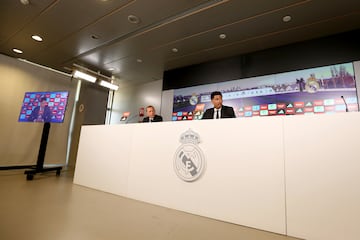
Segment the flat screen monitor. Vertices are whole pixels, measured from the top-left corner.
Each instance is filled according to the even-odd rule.
[[[289,115],[332,114],[340,112],[346,112],[359,111],[355,74],[355,70],[352,62],[333,65],[269,75],[229,81],[183,88],[174,90],[172,120],[175,121],[201,119],[205,109],[212,108],[211,93],[216,90],[222,92],[222,97],[224,104],[233,107],[237,117],[251,117]],[[184,112],[188,115],[192,113],[193,117],[184,116]]]
[[[40,122],[61,123],[64,121],[65,113],[68,101],[69,91],[52,91],[50,92],[26,92],[22,104],[18,121],[21,122]]]

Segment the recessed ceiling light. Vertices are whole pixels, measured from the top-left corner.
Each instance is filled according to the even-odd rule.
[[[284,16],[282,20],[284,21],[282,22],[288,22],[292,20],[290,19],[292,19],[290,15],[286,15],[288,16]]]
[[[178,49],[176,48],[172,48],[172,52],[177,53],[178,51]]]
[[[134,15],[129,15],[127,18],[129,22],[133,24],[137,24],[140,23],[140,18]]]
[[[31,2],[28,0],[20,0],[20,1],[23,5],[27,5]]]
[[[221,39],[225,39],[226,38],[226,34],[220,34],[219,37]]]
[[[23,52],[23,51],[19,49],[14,48],[12,49],[15,53],[22,54]]]
[[[32,35],[32,39],[36,40],[34,41],[39,41],[40,42],[44,40],[39,36],[37,35]]]
[[[110,67],[106,69],[109,71],[114,71],[116,69],[114,67]]]
[[[144,61],[142,59],[138,59],[136,60],[138,63],[142,63]]]

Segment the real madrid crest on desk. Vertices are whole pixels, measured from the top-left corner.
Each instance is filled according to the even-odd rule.
[[[200,138],[199,134],[189,129],[181,135],[180,140],[182,144],[177,150],[174,157],[174,168],[175,172],[179,178],[185,181],[190,182],[197,180],[203,173],[205,169],[206,165],[204,154],[198,145],[200,142]]]

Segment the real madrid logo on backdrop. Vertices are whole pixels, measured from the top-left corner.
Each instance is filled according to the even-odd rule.
[[[174,168],[175,172],[179,178],[185,181],[190,182],[197,180],[203,173],[205,169],[206,164],[204,155],[202,151],[198,146],[198,144],[200,141],[200,135],[190,129],[181,135],[180,140],[182,144],[177,150],[174,157]]]
[[[189,100],[190,104],[192,105],[196,105],[198,102],[198,97],[194,92]]]
[[[306,81],[305,87],[306,91],[310,93],[314,93],[318,91],[320,87],[320,85],[318,81],[315,76],[315,74],[310,74],[310,79],[309,77]]]

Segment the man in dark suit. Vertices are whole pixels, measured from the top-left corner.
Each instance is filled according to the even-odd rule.
[[[154,107],[150,105],[151,106],[146,107],[147,118],[146,116],[143,120],[143,122],[162,122],[163,120],[162,116],[158,115],[155,114],[155,109]]]
[[[33,109],[28,121],[35,122],[50,122],[52,118],[52,114],[51,110],[48,105],[46,97],[42,97],[40,100],[39,106],[38,106]]]
[[[217,91],[211,93],[211,101],[214,106],[213,108],[207,109],[203,115],[202,119],[212,119],[231,118],[236,118],[233,108],[228,106],[222,105],[222,96],[221,92]]]

